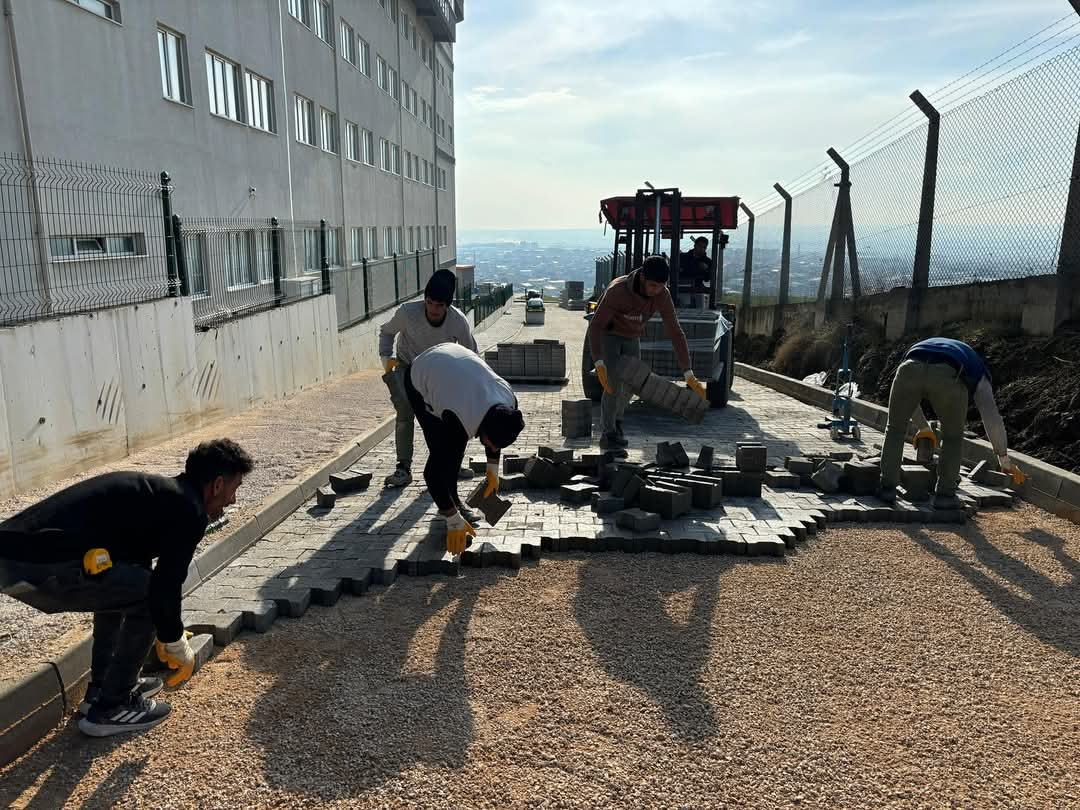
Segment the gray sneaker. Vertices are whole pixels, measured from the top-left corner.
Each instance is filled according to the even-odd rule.
[[[383,483],[388,487],[398,488],[406,486],[413,481],[410,469],[406,465],[398,464],[395,470],[391,475],[387,476]]]
[[[142,698],[150,698],[159,693],[163,688],[164,684],[161,678],[150,676],[138,678],[133,693]],[[83,717],[87,716],[93,706],[97,703],[100,696],[100,688],[91,684],[78,708],[79,715]]]
[[[134,691],[125,702],[106,707],[99,702],[91,707],[87,715],[78,721],[78,728],[85,734],[96,737],[104,737],[128,732],[145,730],[153,727],[165,720],[170,712],[170,704],[141,697]]]

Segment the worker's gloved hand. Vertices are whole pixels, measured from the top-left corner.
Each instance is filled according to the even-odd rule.
[[[614,390],[609,381],[606,366],[603,360],[600,360],[595,362],[595,367],[598,379],[603,387],[604,392],[610,395],[614,395]]]
[[[447,517],[447,530],[446,545],[448,553],[456,555],[463,553],[470,541],[469,538],[473,538],[477,535],[475,528],[464,519],[460,513],[455,511],[454,515]]]
[[[926,429],[917,432],[912,439],[913,446],[917,449],[920,441],[929,440],[933,449],[937,448],[938,441],[936,433],[930,429]]]
[[[387,373],[394,371],[399,365],[399,361],[392,357],[387,357],[382,359],[384,370]]]
[[[688,387],[696,393],[703,401],[707,395],[705,386],[698,380],[692,371],[688,370],[684,372],[684,377]]]
[[[998,456],[999,467],[1001,471],[1010,475],[1014,486],[1018,487],[1023,485],[1027,479],[1026,475],[1022,472],[1018,466],[1013,463],[1008,455]]]
[[[489,462],[486,466],[486,479],[487,485],[483,493],[483,497],[487,498],[499,492],[500,479],[498,473],[498,464]]]
[[[195,660],[193,651],[185,633],[177,641],[166,643],[155,641],[155,645],[158,658],[171,669],[176,670],[175,674],[167,677],[165,681],[168,686],[174,687],[189,679],[193,672]]]

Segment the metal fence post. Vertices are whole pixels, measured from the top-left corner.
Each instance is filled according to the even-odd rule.
[[[915,90],[909,97],[928,118],[928,126],[920,207],[912,280],[906,308],[904,330],[909,331],[918,327],[922,300],[929,285],[929,269],[931,257],[940,129],[940,114],[919,91]]]
[[[1057,273],[1056,301],[1053,327],[1055,332],[1064,324],[1074,317],[1080,304],[1075,300],[1080,292],[1080,129],[1078,129],[1070,188],[1066,205]]]
[[[417,293],[421,293],[424,287],[421,282],[420,252],[418,249],[415,252],[416,271]]]
[[[748,223],[744,272],[741,306],[741,317],[737,317],[737,330],[739,334],[746,334],[748,327],[748,323],[751,304],[751,284],[753,265],[753,255],[755,220],[755,215],[744,203],[740,203],[740,207],[747,216]]]
[[[278,307],[284,303],[281,254],[282,252],[282,240],[283,234],[277,218],[273,217],[270,221],[271,228],[270,253],[275,302]]]
[[[327,253],[328,231],[328,226],[325,219],[320,219],[320,235],[319,240],[320,262],[322,279],[323,295],[332,292],[331,279],[329,260]]]
[[[182,222],[179,215],[173,214],[171,219],[172,223],[172,231],[174,246],[174,254],[178,285],[177,294],[183,297],[190,296],[190,282],[186,262],[186,254],[184,248]]]
[[[364,292],[364,318],[366,319],[371,310],[370,302],[371,298],[370,281],[368,262],[366,257],[362,259],[362,281]]]
[[[401,298],[400,293],[400,287],[398,275],[398,257],[396,253],[393,256],[393,266],[394,280],[395,294],[394,301],[395,303],[399,302]]]
[[[167,171],[160,172],[161,194],[168,282],[170,296],[175,297],[180,294],[178,272],[176,258],[176,247],[173,226],[171,192],[171,177]]]
[[[781,257],[780,277],[777,303],[773,326],[773,333],[779,332],[783,328],[784,311],[789,299],[792,216],[793,203],[791,195],[777,182],[773,187],[783,199],[785,207]]]

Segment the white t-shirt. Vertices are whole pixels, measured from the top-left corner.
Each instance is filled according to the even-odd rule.
[[[517,407],[516,396],[508,383],[491,369],[479,355],[458,344],[444,343],[426,350],[415,358],[411,366],[411,383],[435,416],[441,417],[444,411],[450,411],[459,419],[470,437],[476,437],[481,422],[491,407],[501,404],[512,409]]]

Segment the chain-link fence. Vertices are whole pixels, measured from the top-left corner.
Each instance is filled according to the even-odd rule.
[[[1007,81],[1001,81],[978,95],[969,90],[941,106],[954,105],[940,113],[940,136],[936,162],[928,284],[934,286],[975,283],[1057,273],[1070,185],[1074,178],[1080,111],[1080,47],[1075,46]],[[890,139],[879,135],[847,157],[850,163],[852,226],[863,296],[913,284],[930,122],[916,109],[897,128],[900,136]],[[796,302],[831,296],[832,283],[821,285],[838,199],[839,167],[826,164],[803,178],[792,199],[790,280],[786,300]],[[752,306],[778,301],[785,204],[779,195],[772,194],[752,206],[756,216],[749,302]],[[725,277],[725,293],[741,293],[743,265],[732,262]],[[729,243],[729,258],[737,261],[745,254],[746,224]],[[844,296],[852,297],[850,264],[845,256]]]

